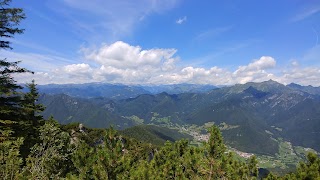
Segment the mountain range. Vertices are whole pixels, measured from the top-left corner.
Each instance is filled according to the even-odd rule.
[[[102,97],[106,97],[112,99],[123,99],[135,97],[142,94],[157,94],[162,92],[166,92],[170,94],[176,94],[189,92],[194,93],[206,92],[218,87],[211,85],[184,84],[160,85],[127,85],[119,84],[97,83],[86,83],[84,84],[57,84],[39,85],[38,88],[40,93],[51,94],[65,94],[74,97],[89,98]]]
[[[211,86],[182,86],[176,85],[176,87],[186,87],[179,89],[178,94],[171,90],[174,85],[167,86],[168,92],[156,86],[153,90],[136,86],[131,87],[123,85],[97,84],[93,85],[55,85],[38,87],[43,94],[38,101],[47,107],[43,114],[46,118],[52,114],[60,123],[81,122],[88,126],[102,128],[113,125],[121,130],[132,126],[144,124],[151,124],[163,126],[202,126],[208,123],[213,123],[221,127],[224,138],[227,144],[240,150],[246,152],[269,155],[273,155],[278,152],[278,139],[280,138],[299,146],[308,147],[320,151],[320,87],[302,86],[295,84],[284,85],[274,81],[270,80],[259,83],[236,84],[232,86],[219,88]],[[98,87],[114,89],[114,93],[110,95],[108,90],[104,91]],[[120,96],[114,96],[118,88]],[[121,92],[132,92],[126,94]],[[85,94],[87,90],[90,94]]]

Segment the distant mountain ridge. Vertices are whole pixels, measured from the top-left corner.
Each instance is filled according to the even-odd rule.
[[[74,97],[88,98],[103,97],[113,99],[121,99],[132,98],[142,94],[157,94],[162,92],[166,92],[170,94],[177,94],[190,92],[191,93],[197,93],[206,92],[218,87],[211,85],[184,84],[162,85],[129,85],[119,84],[97,83],[86,83],[84,84],[57,84],[39,85],[38,88],[40,93],[51,94],[65,94]]]
[[[299,90],[305,92],[306,92],[310,94],[316,95],[320,95],[320,87],[314,87],[310,85],[308,86],[302,86],[298,84],[292,83],[288,84],[287,86],[293,89]]]
[[[94,127],[104,127],[113,123],[121,129],[135,125],[144,124],[173,125],[177,124],[181,126],[194,124],[200,126],[213,121],[216,125],[225,124],[234,128],[226,128],[222,130],[226,143],[242,151],[263,154],[275,154],[278,150],[278,144],[277,139],[282,138],[290,142],[294,145],[299,145],[305,147],[310,147],[320,151],[320,99],[318,94],[314,93],[308,93],[306,89],[299,87],[286,86],[277,82],[271,80],[259,83],[254,83],[238,84],[233,86],[218,88],[206,92],[196,93],[192,92],[176,94],[170,94],[165,92],[157,94],[141,94],[132,98],[122,99],[94,98],[84,99],[62,95],[43,95],[40,100],[47,108],[44,113],[45,116],[52,114],[61,122],[65,123],[67,122],[80,121],[89,126]]]

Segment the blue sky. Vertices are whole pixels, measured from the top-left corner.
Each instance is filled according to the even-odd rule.
[[[13,60],[23,60],[21,65],[35,71],[35,75],[26,75],[18,76],[19,81],[30,81],[33,77],[39,84],[56,83],[75,83],[100,82],[134,84],[156,84],[193,83],[223,85],[227,85],[252,81],[258,82],[273,79],[285,84],[293,82],[308,85],[320,86],[320,47],[319,43],[320,25],[320,0],[271,0],[267,1],[245,0],[226,1],[204,0],[199,1],[175,0],[59,0],[52,1],[48,0],[37,1],[33,0],[25,1],[13,0],[13,6],[24,8],[27,18],[20,25],[26,29],[25,33],[12,40],[14,51],[2,51],[2,55]]]

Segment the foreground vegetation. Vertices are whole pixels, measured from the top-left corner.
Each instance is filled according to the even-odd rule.
[[[8,137],[0,143],[1,154],[0,159],[0,176],[4,179],[114,179],[258,179],[258,162],[254,156],[246,162],[235,160],[233,153],[227,153],[220,131],[216,126],[212,126],[209,130],[210,134],[210,139],[200,147],[190,146],[187,140],[181,140],[173,143],[168,141],[162,146],[157,146],[119,135],[113,128],[104,129],[90,129],[82,127],[77,124],[61,125],[51,118],[39,127],[38,142],[30,150],[26,158],[21,157],[23,141],[24,137]],[[265,179],[315,179],[320,178],[320,159],[316,154],[310,153],[308,156],[308,162],[299,164],[296,172],[280,177],[271,174]]]

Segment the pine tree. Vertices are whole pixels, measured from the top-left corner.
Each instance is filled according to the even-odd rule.
[[[28,72],[27,70],[18,66],[18,62],[10,62],[5,59],[1,59],[4,57],[0,57],[0,142],[6,140],[4,139],[9,137],[3,134],[12,134],[19,126],[18,122],[21,117],[22,113],[21,102],[21,94],[17,91],[23,87],[17,85],[16,81],[13,79],[12,75],[16,73],[21,73]],[[14,35],[23,33],[24,30],[17,27],[21,20],[25,18],[25,16],[22,9],[18,8],[10,8],[8,7],[11,1],[12,0],[0,0],[0,49],[11,49],[9,38],[13,38]]]
[[[312,179],[320,179],[320,159],[317,154],[311,153],[311,152],[307,154],[307,163],[300,162],[299,167],[298,165],[297,171],[295,174],[295,178],[298,179],[303,179],[307,180]]]
[[[57,179],[60,177],[65,177],[72,165],[70,158],[71,158],[70,135],[66,132],[62,131],[59,124],[51,117],[40,129],[40,138],[41,142],[36,144],[32,149],[27,159],[27,164],[24,170],[24,174],[30,179]]]
[[[37,102],[39,97],[39,95],[38,91],[36,87],[37,85],[33,79],[32,82],[26,85],[29,90],[29,92],[24,94],[23,103],[23,107],[25,111],[25,117],[27,117],[31,122],[32,126],[36,127],[38,128],[44,124],[43,116],[40,114],[45,108],[42,104],[38,104]]]
[[[221,133],[218,127],[216,126],[212,126],[209,130],[210,136],[209,140],[207,144],[209,156],[214,158],[217,159],[221,158],[223,155],[226,149],[226,148],[223,142],[223,138]]]
[[[5,130],[11,134],[19,127],[19,120],[21,120],[23,114],[21,94],[17,90],[23,88],[16,84],[15,80],[12,78],[11,74],[15,73],[19,73],[26,72],[26,70],[17,66],[17,62],[6,62],[0,60],[0,128],[1,126],[0,132],[1,134],[0,141],[5,140],[3,134]]]
[[[258,177],[258,173],[259,174],[257,166],[258,162],[256,158],[256,156],[253,156],[249,159],[248,166],[250,173],[250,175],[254,177]]]
[[[10,41],[6,40],[9,38],[14,38],[12,37],[16,34],[20,34],[24,32],[24,29],[19,28],[17,27],[22,19],[25,19],[25,15],[22,8],[10,8],[6,7],[11,3],[11,0],[1,0],[0,3],[0,37],[2,38],[6,38],[0,40],[0,49],[12,49],[11,44],[10,46]]]
[[[203,173],[208,179],[212,179],[223,178],[226,172],[221,169],[221,165],[225,150],[226,150],[221,133],[218,127],[217,126],[213,126],[209,129],[210,135],[209,141],[205,144],[206,151],[205,149],[206,154],[206,158],[203,160],[204,165],[202,169]]]
[[[20,158],[20,154],[19,149],[23,142],[23,138],[18,138],[14,140],[9,140],[7,139],[1,142],[0,145],[0,175],[1,179],[19,179],[20,176],[21,178],[21,171],[20,167],[22,163],[22,158]]]
[[[14,134],[19,126],[19,122],[22,118],[21,95],[18,91],[22,87],[17,84],[12,75],[16,73],[21,73],[28,72],[27,70],[18,66],[18,62],[9,62],[4,57],[0,57],[0,177],[3,179],[18,179],[20,175],[21,170],[20,168],[22,161],[19,150],[21,145],[23,144],[24,138],[21,137],[15,138]],[[0,0],[0,49],[12,49],[8,40],[8,38],[12,38],[16,34],[21,34],[23,30],[16,27],[19,23],[25,17],[22,9],[16,8],[8,8],[11,1],[9,0]]]
[[[22,99],[23,117],[24,120],[20,123],[24,125],[20,127],[25,129],[20,129],[20,136],[23,136],[25,139],[24,143],[21,147],[21,154],[23,158],[26,158],[27,156],[30,152],[30,148],[35,145],[35,144],[40,142],[39,136],[40,136],[39,130],[42,125],[44,125],[44,121],[43,117],[40,113],[45,109],[43,105],[37,103],[39,96],[39,94],[35,83],[33,79],[32,82],[26,85],[29,90],[29,92],[24,94]]]

